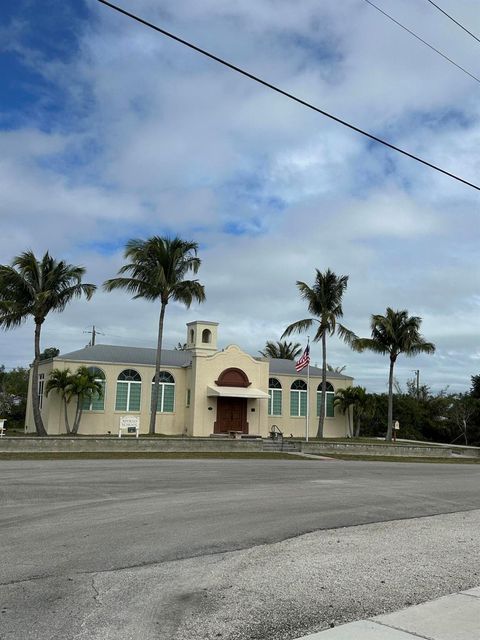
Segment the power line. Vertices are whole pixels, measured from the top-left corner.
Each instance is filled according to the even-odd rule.
[[[480,84],[480,79],[467,70],[463,67],[458,64],[446,55],[405,26],[375,4],[370,0],[363,0],[368,4],[374,8],[390,20],[435,52],[450,63],[456,67],[469,76],[478,83]]]
[[[175,35],[111,3],[106,0],[97,0],[101,3],[130,18],[174,40],[199,53],[284,96],[364,136],[414,160],[456,180],[468,186],[480,191],[480,186],[466,180],[431,163],[364,130],[341,119],[288,92],[237,66]]]
[[[480,43],[480,39],[463,25],[444,10],[441,7],[431,0],[427,0],[427,1],[443,14],[457,25],[478,42]]]

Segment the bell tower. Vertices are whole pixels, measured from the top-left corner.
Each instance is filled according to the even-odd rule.
[[[197,354],[211,355],[217,351],[217,331],[218,323],[206,321],[194,321],[187,324],[187,339],[186,341],[188,350],[195,350]]]

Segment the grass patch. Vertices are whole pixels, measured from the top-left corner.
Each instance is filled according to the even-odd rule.
[[[313,438],[309,437],[309,442],[316,443],[335,444],[368,445],[391,446],[422,447],[441,447],[442,443],[419,441],[399,441],[395,442],[391,441],[386,441],[385,439],[367,438]],[[294,438],[290,440],[286,438],[285,441],[305,441],[303,440]]]
[[[319,461],[318,459],[279,452],[156,452],[125,451],[121,452],[0,452],[0,462],[4,460],[92,460],[143,459],[147,460],[158,459],[213,459],[286,460]],[[480,459],[462,458],[450,458],[391,456],[363,455],[322,452],[317,454],[329,458],[346,461],[350,460],[357,461],[444,464],[480,464]]]
[[[285,453],[267,452],[154,452],[127,451],[123,452],[0,452],[0,461],[5,460],[58,460],[133,459],[242,459],[281,460],[313,460],[310,458],[305,458],[298,456],[293,456]]]
[[[447,464],[480,464],[480,458],[445,458],[427,457],[405,456],[390,456],[345,454],[333,453],[329,451],[318,454],[331,458],[342,460],[348,460],[378,462],[395,462],[418,463]]]

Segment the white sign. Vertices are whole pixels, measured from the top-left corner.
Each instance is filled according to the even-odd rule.
[[[399,431],[400,427],[399,421],[395,421],[394,424],[394,429]]]
[[[137,416],[120,416],[119,432],[118,437],[120,438],[122,434],[122,431],[128,433],[135,433],[137,438],[139,437],[140,422],[140,418]]]

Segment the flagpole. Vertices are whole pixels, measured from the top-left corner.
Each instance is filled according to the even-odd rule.
[[[309,440],[309,400],[310,396],[309,391],[309,376],[310,362],[310,358],[308,359],[307,370],[307,397],[306,418],[306,442],[310,441]],[[307,347],[309,347],[309,336],[307,336]]]

